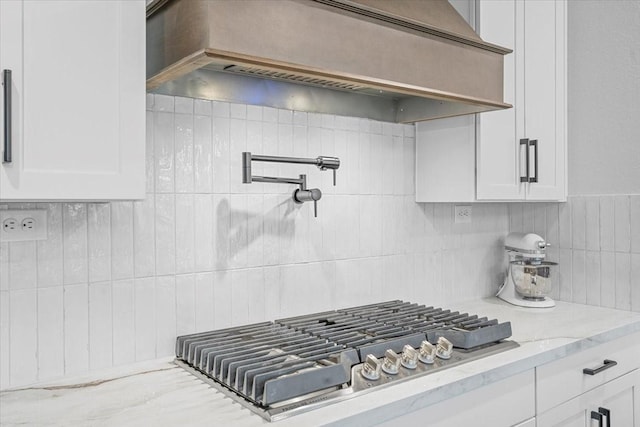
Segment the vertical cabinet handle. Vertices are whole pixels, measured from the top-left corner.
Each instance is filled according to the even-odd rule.
[[[523,145],[525,148],[525,160],[526,168],[525,166],[526,175],[524,176],[520,176],[520,182],[529,182],[530,176],[529,166],[530,162],[529,153],[529,139],[527,138],[523,138],[525,139],[520,139],[520,148],[521,150]]]
[[[598,412],[602,414],[605,418],[606,416],[606,427],[611,427],[611,412],[609,409],[601,407],[599,407],[598,410]]]
[[[12,91],[12,77],[11,70],[5,69],[3,72],[2,85],[3,83],[3,100],[4,104],[3,115],[4,124],[3,141],[3,163],[12,163],[12,112],[12,101],[11,97]]]
[[[529,177],[529,178],[528,182],[533,183],[537,183],[538,181],[538,141],[537,139],[535,140],[530,140],[529,142],[529,146],[534,148],[534,175]]]
[[[591,411],[591,419],[594,420],[594,419],[598,421],[598,427],[603,427],[603,422],[602,424],[603,418],[603,414],[599,412],[593,411]]]

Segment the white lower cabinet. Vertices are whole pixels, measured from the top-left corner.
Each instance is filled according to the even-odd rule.
[[[391,427],[402,425],[422,425],[432,427],[454,427],[477,426],[507,427],[512,426],[525,427],[533,427],[532,421],[535,414],[535,390],[534,371],[530,370],[477,389],[388,421],[379,425]]]
[[[536,368],[536,391],[537,427],[612,427],[629,427],[640,426],[640,333],[635,333],[543,365]]]
[[[598,387],[537,416],[537,427],[591,427],[595,426],[602,427],[618,426],[623,427],[631,427],[640,425],[640,371],[636,370]]]

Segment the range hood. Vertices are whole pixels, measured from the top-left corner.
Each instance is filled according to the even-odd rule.
[[[446,0],[155,0],[147,6],[147,88],[150,92],[275,107],[303,111],[353,116],[385,121],[406,123],[507,108],[512,106],[503,102],[503,56],[512,50],[484,42]]]

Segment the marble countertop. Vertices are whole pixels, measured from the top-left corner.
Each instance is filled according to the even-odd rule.
[[[450,305],[451,309],[477,313],[503,321],[512,321],[513,339],[519,343],[520,347],[459,366],[359,396],[273,423],[269,423],[215,390],[166,359],[149,362],[51,383],[0,393],[0,422],[3,426],[20,425],[128,426],[167,425],[247,426],[274,425],[278,426],[353,425],[370,425],[441,401],[599,344],[640,331],[640,313],[635,313],[560,302],[553,309],[530,309],[515,307],[495,298]]]

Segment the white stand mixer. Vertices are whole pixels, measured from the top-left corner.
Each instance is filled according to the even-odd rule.
[[[536,308],[547,308],[555,306],[555,301],[547,296],[551,292],[551,287],[558,264],[545,261],[547,244],[541,236],[531,233],[510,233],[505,240],[505,249],[509,256],[509,264],[507,276],[496,296],[507,302],[518,306]]]

